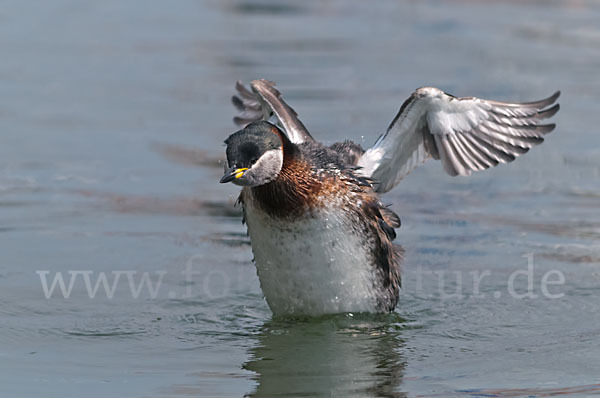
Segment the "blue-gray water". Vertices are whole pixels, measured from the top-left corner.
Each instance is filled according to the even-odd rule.
[[[290,2],[237,0],[215,1],[78,1],[26,2],[2,1],[0,22],[0,397],[11,397],[352,396],[514,396],[591,395],[600,391],[600,138],[598,105],[600,101],[600,3],[591,1],[403,2],[322,1]],[[405,248],[404,287],[396,313],[389,316],[344,315],[314,320],[273,320],[260,292],[248,240],[235,205],[237,187],[217,184],[222,172],[223,141],[234,129],[230,99],[235,81],[261,77],[274,80],[315,137],[328,144],[348,137],[368,147],[387,126],[406,97],[418,86],[433,85],[459,96],[477,96],[503,100],[536,100],[562,89],[556,129],[543,144],[515,162],[466,178],[449,178],[435,161],[420,167],[383,199],[403,218],[398,240]],[[63,298],[59,285],[47,300],[41,281],[51,284],[57,274],[74,283],[69,298]],[[116,289],[110,299],[101,284],[94,298],[88,297],[85,276],[93,287],[102,274]],[[515,298],[526,291],[529,259],[533,259],[532,298]],[[145,271],[157,291],[151,294],[146,286],[134,297]],[[515,290],[511,295],[508,283],[516,270]]]

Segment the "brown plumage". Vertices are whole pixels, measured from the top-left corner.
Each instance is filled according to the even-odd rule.
[[[310,165],[296,153],[284,153],[284,159],[282,168],[277,179],[269,183],[255,187],[247,187],[243,190],[251,190],[252,194],[265,212],[274,217],[285,218],[293,218],[301,215],[313,207],[318,206],[318,197],[326,188],[324,181],[315,178]]]

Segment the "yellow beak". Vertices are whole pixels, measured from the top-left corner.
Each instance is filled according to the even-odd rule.
[[[234,174],[235,178],[237,179],[243,176],[244,172],[249,169],[247,168],[238,168],[231,174]]]
[[[248,169],[249,168],[230,168],[230,169],[226,171],[224,176],[221,178],[220,183],[224,183],[232,181],[232,180],[241,178]]]

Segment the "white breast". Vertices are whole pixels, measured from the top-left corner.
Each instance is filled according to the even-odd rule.
[[[246,219],[258,274],[263,292],[271,310],[277,315],[286,314],[319,315],[346,312],[377,312],[375,281],[376,275],[370,250],[373,244],[359,226],[364,222],[350,212],[345,211],[335,204],[330,207],[313,211],[313,214],[291,220],[270,217],[259,208],[249,198],[244,201]]]

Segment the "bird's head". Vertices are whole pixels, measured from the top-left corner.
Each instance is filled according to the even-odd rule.
[[[263,121],[259,121],[250,124],[243,129],[232,134],[225,140],[228,168],[220,181],[221,183],[232,182],[237,185],[254,187],[269,183],[277,178],[283,166],[283,146],[280,132],[277,127],[270,123]]]

